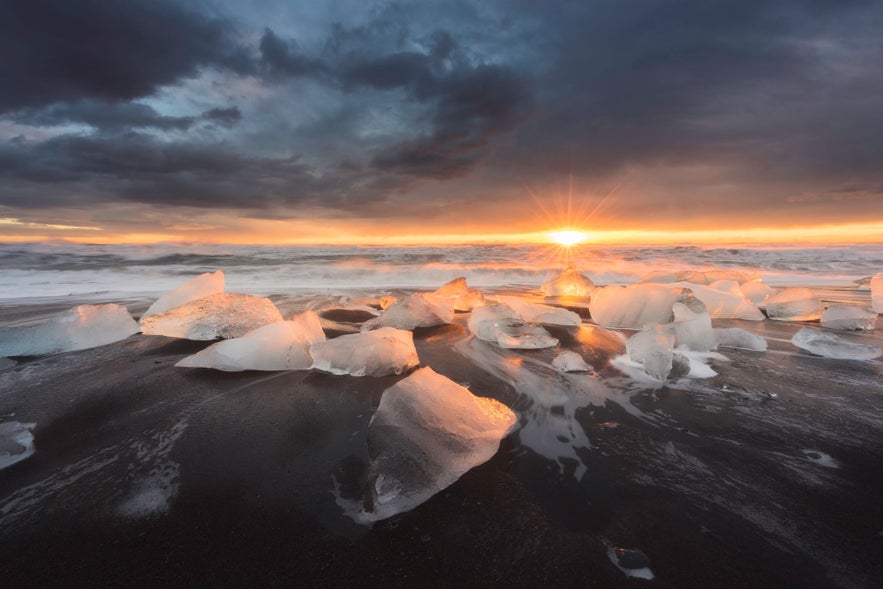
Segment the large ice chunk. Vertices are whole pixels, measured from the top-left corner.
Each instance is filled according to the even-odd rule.
[[[592,366],[586,363],[582,356],[575,352],[571,351],[562,351],[559,355],[554,358],[551,366],[560,372],[586,372],[592,370]]]
[[[847,305],[832,305],[825,310],[821,317],[821,325],[827,328],[843,330],[854,330],[873,331],[876,325],[877,315],[872,309]]]
[[[675,345],[684,346],[690,350],[701,352],[710,351],[716,347],[716,341],[712,329],[711,318],[707,312],[696,313],[682,303],[676,302],[673,306],[674,323],[671,324],[675,337]]]
[[[4,328],[0,328],[0,357],[38,355],[81,350],[104,345],[124,339],[140,331],[139,327],[125,307],[113,304],[81,305],[55,315],[37,324]]]
[[[500,440],[508,434],[516,423],[516,416],[509,408],[495,400],[475,396],[463,387],[425,366],[386,390],[368,428],[368,439],[370,463],[361,517],[366,521],[377,521],[413,509],[453,483],[468,470],[489,460],[498,451]]]
[[[517,319],[507,321],[497,321],[493,327],[497,342],[501,347],[509,349],[539,349],[553,347],[558,344],[558,340],[550,335],[545,329],[539,326],[526,324]]]
[[[302,370],[309,369],[313,362],[310,352],[310,345],[320,341],[326,341],[318,316],[312,311],[307,311],[288,321],[282,321],[265,325],[249,332],[241,337],[218,342],[201,351],[178,362],[175,366],[211,368],[224,371],[263,370],[267,371],[286,370]]]
[[[405,330],[412,330],[419,327],[430,327],[449,323],[453,320],[454,312],[452,299],[442,298],[432,294],[416,293],[410,295],[386,308],[380,316],[365,322],[362,326],[362,332],[383,327],[392,327]]]
[[[749,332],[743,329],[735,327],[729,328],[714,328],[713,332],[717,346],[737,348],[742,348],[755,351],[765,351],[767,348],[767,341],[761,336]]]
[[[614,285],[594,289],[589,307],[591,316],[595,323],[608,328],[640,328],[649,323],[670,323],[673,318],[672,305],[677,301],[686,302],[691,296],[687,289],[657,284],[639,284],[626,287]]]
[[[582,320],[578,314],[563,308],[540,304],[530,303],[514,296],[498,296],[499,302],[512,308],[523,321],[530,323],[543,323],[553,325],[579,325]]]
[[[269,299],[245,294],[217,293],[151,316],[141,319],[142,330],[145,335],[157,335],[194,340],[211,340],[219,338],[238,338],[259,327],[284,320],[279,311]]]
[[[0,470],[4,469],[31,456],[34,452],[33,435],[30,431],[37,425],[33,423],[22,423],[15,421],[0,423]]]
[[[654,378],[661,381],[666,379],[672,371],[675,337],[671,329],[663,325],[653,324],[629,338],[626,344],[626,349],[629,357],[632,361],[642,364],[645,372]]]
[[[859,360],[870,360],[883,355],[883,350],[877,347],[846,342],[834,334],[825,332],[815,328],[803,327],[790,339],[795,346],[817,355],[836,359]]]
[[[713,318],[727,318],[757,321],[763,320],[763,313],[750,301],[743,296],[738,284],[730,281],[719,281],[714,284],[722,284],[726,291],[699,284],[684,282],[676,283],[672,285],[689,289],[695,297],[704,304],[709,315]]]
[[[340,336],[330,340],[314,343],[309,349],[316,369],[338,375],[367,376],[381,376],[393,374],[401,374],[420,362],[414,345],[412,332],[390,327],[382,327],[372,331]]]
[[[459,277],[447,283],[432,293],[431,294],[440,299],[447,299],[456,311],[468,311],[486,304],[485,300],[481,292],[469,288],[465,277]]]
[[[558,274],[550,278],[542,284],[542,290],[546,296],[561,296],[584,297],[589,296],[594,288],[594,284],[591,279],[583,275],[575,267],[571,266],[562,271]]]
[[[473,310],[468,321],[468,328],[477,338],[486,341],[497,341],[497,336],[498,332],[496,326],[497,322],[508,322],[521,319],[518,313],[513,309],[507,305],[503,305],[497,304],[480,307]]]
[[[144,314],[142,318],[166,311],[193,301],[212,295],[223,292],[225,287],[225,280],[223,271],[219,270],[213,273],[204,273],[186,282],[169,292],[163,295],[152,304]]]
[[[883,273],[879,273],[872,277],[870,283],[871,287],[872,307],[875,312],[879,314],[883,314]]]
[[[820,318],[822,310],[820,301],[809,288],[785,288],[768,297],[765,302],[767,315],[772,319],[784,321],[814,321]]]

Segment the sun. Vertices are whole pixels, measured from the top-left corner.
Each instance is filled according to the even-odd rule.
[[[588,234],[584,232],[572,230],[558,230],[560,231],[549,232],[547,235],[550,240],[554,243],[567,247],[575,245],[584,241],[588,238]]]

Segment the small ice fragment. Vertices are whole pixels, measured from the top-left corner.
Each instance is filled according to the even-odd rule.
[[[718,346],[737,348],[742,348],[755,351],[766,351],[767,347],[767,341],[761,336],[749,332],[741,328],[733,327],[731,328],[713,328],[713,333]]]
[[[368,428],[368,440],[370,463],[363,510],[358,517],[366,522],[377,521],[413,509],[453,483],[468,470],[489,460],[498,451],[500,440],[508,434],[516,423],[516,416],[510,409],[496,400],[475,396],[463,387],[425,366],[386,390]]]
[[[410,330],[420,327],[429,327],[451,323],[455,312],[451,299],[441,298],[431,294],[415,293],[393,304],[384,310],[381,315],[364,323],[361,330],[366,331],[383,327],[392,327],[397,329]]]
[[[879,314],[883,314],[883,273],[879,273],[872,277],[870,283],[872,303],[873,311]]]
[[[22,423],[15,421],[6,422],[0,423],[0,470],[4,469],[31,456],[34,452],[33,435],[30,431],[37,425],[34,423]]]
[[[420,363],[413,342],[413,332],[389,327],[382,327],[375,330],[354,334],[344,335],[330,340],[316,342],[310,348],[310,354],[313,359],[313,368],[336,375],[369,376],[381,376],[393,374],[401,374]]]
[[[552,367],[561,372],[587,372],[593,370],[592,366],[586,363],[582,356],[575,352],[571,351],[563,351],[552,360]]]
[[[818,320],[821,315],[821,303],[809,288],[785,288],[768,297],[765,302],[767,315],[772,319],[784,321],[811,321]]]
[[[689,350],[705,352],[717,347],[712,328],[711,318],[708,313],[696,313],[680,302],[676,302],[673,306],[674,323],[671,324],[675,337],[675,346],[686,346]]]
[[[525,324],[519,320],[496,321],[494,327],[496,335],[496,341],[502,348],[513,349],[540,349],[553,347],[558,344],[558,340],[550,335],[545,329],[539,326]]]
[[[477,338],[486,341],[497,341],[497,334],[496,323],[502,321],[519,320],[520,317],[516,311],[507,305],[487,305],[473,310],[468,321],[468,328]]]
[[[821,325],[826,328],[842,330],[852,330],[873,331],[876,325],[877,315],[872,309],[847,305],[832,305],[825,310],[821,317]]]
[[[283,320],[279,311],[269,299],[243,294],[217,293],[151,316],[141,319],[142,330],[145,335],[156,335],[205,341],[220,338],[237,338],[261,326]]]
[[[810,327],[803,327],[790,339],[795,346],[817,355],[835,359],[858,360],[864,361],[873,359],[883,355],[883,350],[877,347],[846,342],[836,335],[824,332],[818,329]]]
[[[122,340],[140,331],[139,327],[125,307],[113,304],[81,305],[55,315],[37,324],[16,327],[0,328],[0,357],[13,356],[40,355],[81,350],[100,346]]]
[[[654,378],[661,381],[666,380],[672,370],[673,362],[673,351],[675,339],[671,329],[659,324],[653,324],[647,326],[644,330],[636,333],[630,337],[626,344],[626,349],[629,357],[632,361],[642,364],[645,372]]]
[[[673,320],[672,305],[677,301],[685,302],[691,296],[687,289],[656,284],[639,284],[626,287],[615,285],[597,288],[593,292],[589,307],[592,320],[599,325],[609,328],[640,328],[649,323],[669,323]]]
[[[807,459],[821,466],[829,468],[840,468],[839,462],[828,454],[814,449],[803,449],[801,451]]]
[[[594,283],[587,277],[582,274],[574,267],[570,266],[543,283],[541,288],[547,297],[558,296],[583,297],[589,296],[594,288]]]
[[[610,560],[615,566],[627,576],[649,580],[653,579],[654,575],[650,567],[650,563],[647,557],[641,550],[635,549],[610,548],[607,553]]]
[[[465,277],[459,277],[447,283],[432,293],[431,294],[441,299],[447,299],[456,311],[469,311],[476,307],[484,306],[486,303],[482,294],[478,291],[469,288]]]
[[[326,340],[318,317],[313,311],[307,311],[288,321],[281,321],[262,326],[245,334],[241,337],[218,342],[201,351],[178,362],[175,366],[211,368],[224,371],[262,370],[266,371],[285,370],[305,370],[310,368],[313,362],[310,352],[310,346],[314,343]]]
[[[517,297],[511,296],[498,296],[499,302],[509,307],[515,311],[522,320],[528,323],[543,323],[553,325],[561,325],[566,326],[575,325],[579,325],[582,321],[578,314],[563,308],[540,304],[529,303]]]
[[[223,271],[219,270],[213,273],[204,273],[182,284],[171,291],[163,295],[152,304],[144,314],[142,318],[166,311],[204,297],[223,292],[225,287],[225,280]]]

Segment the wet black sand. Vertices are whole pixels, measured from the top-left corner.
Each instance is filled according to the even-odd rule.
[[[0,472],[0,584],[4,587],[104,586],[513,587],[874,587],[883,576],[883,365],[879,362],[834,361],[810,356],[787,342],[799,324],[719,321],[718,326],[739,325],[768,337],[768,353],[721,349],[730,362],[711,361],[720,376],[649,390],[629,381],[606,363],[622,347],[617,338],[589,327],[551,329],[564,347],[581,352],[599,373],[584,376],[589,392],[547,370],[555,351],[503,351],[469,338],[462,314],[453,325],[418,331],[415,338],[421,361],[479,394],[498,398],[520,414],[522,429],[505,438],[497,455],[412,512],[364,528],[345,518],[334,496],[356,496],[367,459],[366,427],[384,389],[402,377],[352,378],[306,372],[229,374],[172,365],[207,344],[138,335],[102,348],[21,361],[0,374],[1,419],[35,423],[35,455]],[[627,579],[606,557],[609,546],[640,548],[648,557],[656,580]],[[530,421],[554,433],[545,455],[528,436]],[[26,306],[2,309],[0,320],[18,319],[40,310]],[[876,334],[847,336],[862,342],[883,345],[879,320]],[[140,511],[130,501],[140,492],[153,499]],[[515,384],[498,370],[526,370]],[[335,313],[336,328],[359,316]],[[562,402],[561,391],[582,400]]]

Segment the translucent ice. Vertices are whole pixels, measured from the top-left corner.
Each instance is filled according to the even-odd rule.
[[[412,330],[419,327],[430,327],[449,323],[453,320],[454,312],[452,299],[442,298],[432,294],[416,293],[410,295],[386,308],[381,315],[364,323],[361,331],[367,331],[383,327],[392,327],[405,330]]]
[[[670,323],[673,318],[672,305],[679,301],[683,302],[691,295],[686,289],[657,284],[639,284],[626,287],[614,285],[594,289],[589,307],[592,319],[601,326],[611,328],[641,328],[648,323]]]
[[[0,423],[0,470],[19,462],[31,456],[34,452],[33,436],[31,430],[37,425],[33,423],[22,423],[15,421]]]
[[[877,315],[872,309],[854,306],[844,305],[832,305],[825,310],[821,317],[821,325],[826,328],[844,330],[854,330],[873,331],[876,325]]]
[[[883,314],[883,273],[879,273],[872,277],[870,282],[871,288],[872,306],[874,311],[879,314]]]
[[[519,314],[513,309],[506,305],[487,305],[473,310],[468,321],[468,328],[477,338],[486,341],[497,341],[497,331],[496,326],[497,322],[503,321],[520,320]]]
[[[759,281],[751,281],[742,284],[741,289],[742,293],[747,299],[760,308],[765,308],[765,300],[776,292],[777,290]]]
[[[151,316],[142,318],[141,323],[144,335],[158,335],[195,340],[211,340],[219,338],[238,338],[259,327],[284,320],[279,311],[269,299],[243,294],[217,293]]]
[[[465,277],[460,277],[447,283],[432,293],[431,294],[441,299],[448,299],[455,311],[469,311],[476,307],[482,306],[486,304],[484,297],[480,292],[469,288]]]
[[[680,302],[675,302],[673,306],[674,321],[671,325],[675,336],[675,346],[686,346],[689,350],[702,352],[712,350],[717,346],[712,329],[711,318],[707,312],[696,313]]]
[[[153,303],[144,314],[142,318],[166,311],[204,297],[223,292],[225,287],[225,280],[223,272],[219,270],[213,273],[204,273],[188,281],[162,296]]]
[[[412,332],[390,327],[382,327],[375,330],[354,334],[344,335],[330,340],[314,343],[309,349],[316,369],[338,375],[367,376],[381,376],[393,374],[401,374],[420,362],[414,345]]]
[[[814,354],[830,358],[852,360],[870,360],[883,355],[882,349],[872,346],[850,343],[831,333],[827,333],[818,329],[810,327],[802,327],[791,339],[793,344],[798,347]]]
[[[672,371],[673,363],[673,351],[675,340],[672,330],[662,325],[654,324],[649,326],[644,330],[636,333],[626,342],[626,349],[629,357],[632,361],[642,364],[645,372],[652,377],[661,381],[666,379]]]
[[[714,328],[713,332],[717,346],[737,348],[742,348],[755,351],[765,351],[767,348],[767,343],[764,338],[740,328],[733,327],[731,328]]]
[[[582,274],[572,265],[543,283],[541,288],[546,296],[565,296],[582,297],[589,296],[594,288],[594,283],[587,277]]]
[[[610,548],[608,551],[608,557],[613,564],[628,577],[633,577],[641,579],[650,580],[654,580],[654,575],[651,569],[649,560],[643,552],[636,549]]]
[[[813,321],[819,319],[821,315],[821,302],[809,288],[785,288],[768,297],[765,302],[767,315],[772,319],[786,321]]]
[[[496,336],[496,341],[501,347],[509,349],[539,349],[553,347],[558,344],[558,340],[554,338],[542,327],[535,325],[529,325],[517,320],[501,320],[494,323],[494,332]]]
[[[522,320],[529,323],[542,323],[554,325],[578,325],[582,322],[578,314],[563,308],[540,304],[530,303],[518,297],[512,296],[499,296],[498,299],[500,303],[508,306],[515,311]]]
[[[694,296],[705,304],[708,314],[713,318],[727,318],[757,321],[763,320],[763,313],[750,301],[744,297],[737,284],[729,281],[715,283],[724,285],[727,290],[719,290],[706,285],[684,282],[676,283],[672,285],[690,289]]]
[[[263,370],[267,371],[284,370],[302,370],[309,369],[313,362],[310,352],[310,345],[326,339],[318,317],[313,311],[307,311],[288,321],[281,321],[262,326],[245,334],[241,337],[218,342],[201,351],[178,362],[175,366],[211,368],[224,371]]]
[[[368,439],[370,463],[362,516],[365,521],[377,521],[413,509],[453,483],[468,470],[489,460],[498,450],[500,441],[516,424],[516,416],[509,408],[495,400],[476,396],[460,385],[426,367],[419,370],[386,390],[368,428]]]
[[[80,350],[104,345],[124,339],[140,331],[138,326],[125,307],[114,304],[82,305],[57,314],[37,324],[4,328],[0,328],[0,357],[11,356],[39,355]]]
[[[562,351],[552,362],[552,367],[561,372],[586,372],[592,370],[592,366],[586,363],[582,356],[575,352],[571,351]]]

